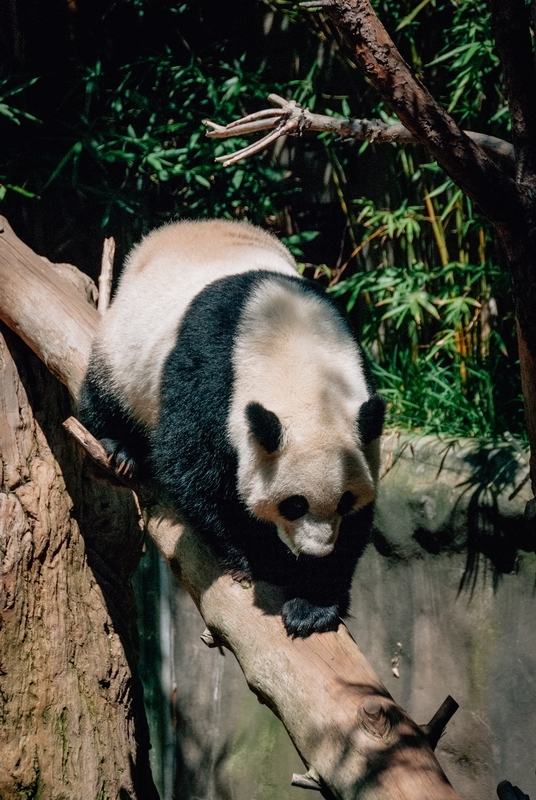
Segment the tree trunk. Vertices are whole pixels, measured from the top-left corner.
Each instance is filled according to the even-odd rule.
[[[68,393],[21,340],[1,324],[0,335],[0,469],[0,543],[2,560],[0,658],[0,691],[2,699],[2,723],[0,731],[0,798],[7,800],[33,797],[72,800],[94,800],[98,798],[157,798],[148,763],[149,744],[140,683],[135,670],[136,650],[135,606],[129,580],[138,563],[144,534],[131,492],[103,480],[61,424],[72,408]]]

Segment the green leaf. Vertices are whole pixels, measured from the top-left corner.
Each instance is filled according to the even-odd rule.
[[[211,188],[211,184],[209,180],[203,176],[197,173],[196,172],[193,176],[197,183],[198,183],[204,187],[207,188]]]

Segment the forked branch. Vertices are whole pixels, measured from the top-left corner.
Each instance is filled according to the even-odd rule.
[[[377,119],[372,120],[349,118],[340,118],[316,114],[300,105],[297,101],[285,99],[276,94],[269,94],[268,99],[280,108],[266,109],[254,113],[225,125],[220,125],[210,120],[202,120],[209,129],[207,136],[213,138],[228,138],[246,135],[264,130],[272,130],[273,132],[237,151],[215,158],[226,167],[230,166],[264,149],[281,137],[287,135],[301,135],[306,131],[334,133],[340,137],[376,143],[384,143],[395,142],[403,144],[418,144],[417,139],[407,128],[400,124],[389,124]],[[514,155],[513,145],[499,138],[472,131],[465,131],[466,135],[490,154],[513,162]]]

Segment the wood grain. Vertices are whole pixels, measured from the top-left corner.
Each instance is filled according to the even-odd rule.
[[[17,237],[5,217],[0,216],[0,318],[25,341],[58,379],[68,386],[72,396],[76,399],[83,379],[92,341],[99,316],[97,310],[85,300],[80,293],[74,290],[73,284],[61,276]]]

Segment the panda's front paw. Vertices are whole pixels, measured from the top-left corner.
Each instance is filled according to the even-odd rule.
[[[283,604],[282,617],[287,633],[293,638],[305,638],[314,633],[336,630],[340,621],[340,610],[338,605],[324,606],[317,606],[303,598],[294,598]]]
[[[117,440],[109,438],[104,438],[99,440],[106,452],[108,463],[120,477],[132,479],[138,473],[138,465],[136,461],[122,443]]]

